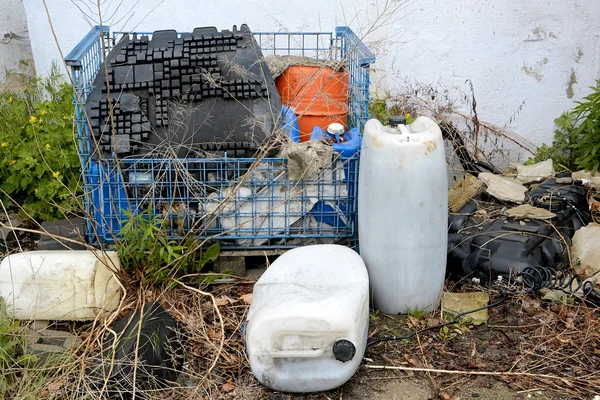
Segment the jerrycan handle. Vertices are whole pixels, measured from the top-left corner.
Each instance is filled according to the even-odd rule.
[[[325,349],[321,348],[305,350],[283,350],[273,351],[270,355],[276,358],[292,357],[305,358],[312,358],[321,356],[325,353]]]

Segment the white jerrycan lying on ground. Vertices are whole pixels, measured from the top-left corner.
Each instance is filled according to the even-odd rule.
[[[366,268],[360,256],[354,251],[346,247],[337,245],[314,245],[293,249],[280,256],[267,270],[256,283],[245,329],[246,348],[252,371],[261,383],[275,390],[286,392],[313,392],[333,389],[345,383],[357,370],[363,357],[367,340],[369,316],[368,299],[368,277]]]
[[[57,251],[35,251],[13,254],[4,258],[0,264],[0,296],[7,302],[7,311],[10,317],[18,319],[36,320],[93,320],[102,311],[112,311],[118,307],[122,288],[113,272],[120,269],[120,262],[116,252],[59,250]]]

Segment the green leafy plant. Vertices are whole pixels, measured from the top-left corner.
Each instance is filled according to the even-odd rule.
[[[440,328],[439,334],[439,338],[444,341],[447,341],[457,336],[458,335],[462,335],[471,332],[470,325],[472,322],[472,318],[468,315],[460,318],[457,323],[450,325],[446,325]],[[455,317],[452,313],[444,312],[443,317],[444,322],[449,322],[454,321]]]
[[[600,79],[596,87],[592,87],[592,92],[581,101],[577,102],[576,106],[572,111],[564,113],[554,121],[557,127],[554,134],[554,139],[551,147],[545,144],[539,147],[537,153],[527,162],[530,164],[552,158],[557,170],[567,169],[571,170],[582,169],[597,171],[600,167]]]
[[[382,124],[387,125],[391,116],[406,116],[407,124],[411,124],[415,119],[410,112],[411,108],[406,105],[403,105],[394,100],[393,96],[389,93],[375,93],[374,97],[369,104],[369,112],[370,118],[378,119]]]
[[[162,286],[170,280],[188,274],[200,272],[205,265],[216,260],[220,252],[220,248],[217,242],[204,251],[200,247],[195,239],[191,238],[182,241],[170,240],[164,232],[162,226],[166,218],[161,214],[154,215],[150,207],[145,212],[135,215],[128,211],[125,212],[127,219],[123,225],[117,245],[117,249],[124,272],[145,284]]]
[[[532,164],[549,159],[553,160],[556,170],[562,170],[566,169],[571,170],[576,168],[576,155],[573,146],[576,141],[575,122],[575,115],[571,112],[565,112],[558,118],[553,121],[557,127],[554,133],[554,140],[551,146],[543,144],[539,147],[534,157],[530,158],[526,164]]]
[[[420,308],[416,307],[412,309],[407,307],[404,312],[409,316],[415,318],[419,320],[423,320],[429,313],[423,308]]]
[[[0,371],[3,371],[0,375],[0,395],[4,395],[12,384],[15,378],[15,374],[20,364],[25,364],[35,360],[34,356],[23,353],[24,345],[24,339],[20,333],[20,322],[9,318],[7,314],[6,303],[4,299],[0,296]]]
[[[60,218],[76,210],[75,196],[80,188],[80,165],[73,133],[73,87],[61,81],[60,75],[54,70],[46,80],[31,79],[21,92],[5,92],[0,94],[0,200],[6,205],[11,204],[10,198],[23,207],[23,212],[34,218],[45,220]]]
[[[597,80],[597,87],[591,87],[592,91],[583,101],[578,102],[573,111],[577,126],[573,133],[577,139],[571,146],[576,151],[576,158],[575,162],[578,168],[597,171],[600,166],[600,80]]]

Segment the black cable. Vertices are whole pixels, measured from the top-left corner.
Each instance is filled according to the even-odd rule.
[[[470,173],[476,176],[480,173],[486,171],[496,174],[501,174],[501,171],[500,171],[490,164],[480,160],[477,160],[469,153],[462,137],[462,133],[449,121],[440,121],[439,125],[442,132],[443,139],[451,141],[458,159],[465,172]]]
[[[499,305],[504,302],[507,298],[507,292],[503,289],[501,289],[502,297],[494,302],[482,307],[457,314],[452,321],[447,322],[424,328],[414,332],[408,335],[402,336],[391,336],[372,339],[367,342],[367,348],[378,343],[386,341],[395,341],[409,339],[417,335],[430,330],[437,329],[441,328],[445,326],[454,325],[460,323],[459,319],[463,316],[494,307]]]

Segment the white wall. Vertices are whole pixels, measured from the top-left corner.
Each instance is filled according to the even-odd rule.
[[[13,82],[7,82],[6,71],[22,71],[23,67],[21,61],[32,63],[32,53],[30,44],[26,18],[22,0],[0,0],[0,90],[11,87]]]
[[[180,31],[190,31],[199,26],[215,26],[219,29],[231,29],[233,25],[248,24],[253,31],[301,30],[332,31],[335,26],[335,15],[339,5],[334,1],[304,0],[273,1],[267,0],[252,0],[223,2],[203,0],[124,0],[122,1],[101,1],[106,5],[111,4],[110,8],[102,7],[102,21],[104,25],[109,25],[113,31],[151,31],[163,29],[176,29]],[[98,25],[100,21],[95,0],[46,0],[54,28],[60,45],[65,56],[90,29],[91,25]],[[23,0],[27,13],[28,22],[30,27],[36,65],[40,72],[48,71],[53,60],[61,59],[57,47],[50,33],[48,19],[41,0]],[[115,6],[122,2],[120,8]]]
[[[253,0],[221,2],[202,0],[124,0],[119,9],[114,9],[118,1],[109,2],[113,9],[103,9],[104,23],[120,30],[148,30],[167,29],[190,30],[198,26],[214,25],[221,29],[231,28],[234,24],[248,23],[252,30],[318,30],[331,31],[338,24],[348,24],[358,31],[368,32],[372,22],[378,20],[380,27],[367,38],[379,43],[378,84],[399,91],[409,82],[468,91],[465,81],[470,78],[474,86],[480,118],[501,126],[505,125],[538,144],[552,140],[553,120],[582,96],[600,75],[600,6],[597,0],[537,0],[526,2],[519,0],[482,0],[476,1],[408,0],[403,8],[401,0],[371,0],[367,2],[351,0]],[[94,0],[46,0],[62,52],[66,55],[91,26],[99,22]],[[41,0],[24,0],[36,67],[42,73],[48,71],[53,60],[60,59]],[[390,18],[382,19],[376,17],[399,7]],[[381,38],[388,39],[381,47]]]
[[[398,39],[390,51],[385,64],[387,73],[383,81],[387,87],[400,88],[410,81],[457,92],[457,88],[468,93],[470,89],[465,82],[468,78],[473,84],[478,107],[479,118],[509,128],[537,144],[552,141],[554,127],[553,120],[563,112],[571,108],[575,100],[589,93],[588,87],[595,84],[595,80],[600,78],[600,3],[596,0],[495,0],[461,1],[420,0],[409,5],[405,11],[406,17],[389,26],[388,35]],[[514,122],[508,122],[514,115]]]

